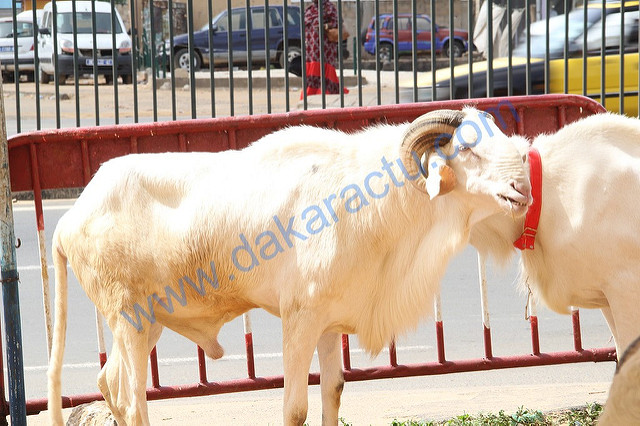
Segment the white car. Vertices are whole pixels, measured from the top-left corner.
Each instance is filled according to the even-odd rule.
[[[100,1],[85,1],[56,1],[56,14],[54,18],[51,1],[45,5],[42,21],[42,26],[39,30],[39,45],[38,52],[40,81],[45,84],[54,79],[56,73],[58,83],[62,84],[68,76],[74,76],[74,67],[77,66],[78,75],[93,74],[104,75],[108,83],[113,81],[113,66],[115,61],[117,66],[116,75],[122,77],[123,84],[132,84],[132,60],[131,51],[132,43],[118,11],[114,10],[114,20],[115,46],[113,42],[111,8],[109,3]],[[58,44],[54,45],[54,19]],[[74,31],[73,2],[76,8],[75,19],[76,27]],[[74,65],[74,52],[77,53],[77,64]],[[96,42],[95,49],[93,44],[94,32]],[[57,52],[57,67],[56,64],[54,52]],[[77,44],[74,46],[74,32]],[[95,18],[95,30],[92,26]]]
[[[0,68],[4,82],[9,82],[14,80],[15,60],[15,42],[17,41],[18,70],[20,75],[26,75],[29,82],[34,80],[34,32],[35,28],[31,19],[20,18],[16,19],[16,36],[14,41],[14,23],[11,17],[0,18]]]

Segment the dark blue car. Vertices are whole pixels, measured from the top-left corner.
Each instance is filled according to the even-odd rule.
[[[261,6],[250,7],[248,16],[246,8],[231,8],[231,33],[233,64],[244,64],[248,62],[247,45],[250,44],[251,56],[251,62],[264,64],[268,55],[268,62],[278,64],[284,68],[284,26],[287,25],[288,51],[289,62],[301,53],[300,21],[300,8],[295,6],[289,6],[285,18],[283,6],[269,6],[268,23],[269,31],[268,50],[265,41],[265,8]],[[210,66],[209,39],[209,30],[212,30],[213,50],[213,64],[229,64],[228,41],[229,16],[226,10],[216,16],[212,21],[211,29],[208,23],[198,31],[194,32],[194,69],[198,71],[203,65]],[[173,47],[169,40],[165,40],[164,46],[160,46],[158,53],[160,57],[165,53],[174,61],[170,62],[177,68],[189,69],[188,33],[173,37]]]

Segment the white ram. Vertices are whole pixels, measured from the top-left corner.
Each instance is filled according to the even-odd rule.
[[[634,234],[640,225],[640,121],[615,114],[597,114],[567,125],[554,134],[539,135],[531,146],[539,151],[542,165],[542,205],[534,250],[523,250],[521,260],[521,280],[554,311],[568,314],[570,306],[601,309],[613,334],[618,354],[622,354],[631,341],[640,333],[640,311],[636,308],[640,300],[640,237]],[[523,231],[524,219],[512,220],[499,214],[484,220],[472,229],[471,243],[483,254],[492,256],[502,262],[507,261],[514,252],[513,244]]]
[[[640,338],[639,337],[631,343],[619,360],[604,411],[598,419],[598,425],[603,426],[634,425],[640,425]]]
[[[526,140],[504,137],[486,114],[470,109],[463,111],[440,111],[424,115],[411,124],[376,126],[354,134],[303,126],[285,129],[267,136],[246,149],[213,154],[203,153],[130,155],[104,163],[72,208],[58,222],[53,243],[56,289],[54,342],[49,373],[49,405],[52,424],[61,424],[61,368],[66,326],[67,260],[90,299],[106,319],[114,337],[111,355],[98,378],[98,386],[120,425],[148,424],[146,393],[147,357],[165,325],[195,342],[213,359],[224,355],[216,337],[223,324],[257,306],[282,318],[284,370],[284,424],[303,424],[307,413],[307,379],[315,346],[319,354],[324,424],[336,424],[343,382],[339,333],[355,333],[366,350],[376,354],[396,336],[415,326],[430,310],[449,259],[468,243],[472,225],[496,213],[509,219],[523,215],[532,197],[522,155]],[[492,139],[464,147],[453,131],[466,121]],[[424,169],[432,170],[425,179]]]

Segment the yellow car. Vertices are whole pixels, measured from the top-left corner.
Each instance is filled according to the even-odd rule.
[[[610,111],[620,112],[620,94],[623,93],[624,113],[630,116],[638,116],[638,17],[638,1],[625,3],[623,42],[624,53],[620,56],[621,13],[619,4],[607,4],[605,24],[606,30],[605,56],[601,56],[602,4],[588,6],[587,19],[586,70],[584,70],[584,9],[579,8],[569,13],[569,42],[566,48],[567,59],[565,61],[565,15],[560,15],[549,19],[548,93],[584,94],[600,102],[603,90],[601,75],[604,66],[604,84],[605,106]],[[450,99],[453,84],[453,99],[487,97],[487,61],[473,63],[473,72],[470,80],[468,64],[453,67],[453,81],[451,68],[436,70],[435,84],[432,84],[432,72],[420,73],[417,84],[417,101],[441,100]],[[529,62],[530,94],[545,94],[546,20],[531,23],[530,30],[530,58]],[[527,95],[526,40],[513,50],[511,72],[512,95]],[[506,96],[508,92],[508,58],[494,58],[492,69],[493,96]],[[414,102],[413,78],[400,84],[401,102]],[[586,94],[583,87],[583,71],[586,71]],[[624,71],[621,82],[620,67],[623,62]],[[565,88],[565,65],[567,69],[568,80]]]

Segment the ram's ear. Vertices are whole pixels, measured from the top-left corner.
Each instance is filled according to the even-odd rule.
[[[447,165],[445,159],[440,156],[437,152],[432,152],[423,164],[423,167],[427,174],[426,183],[426,190],[432,200],[439,195],[443,195],[453,190],[457,183],[455,172]]]

